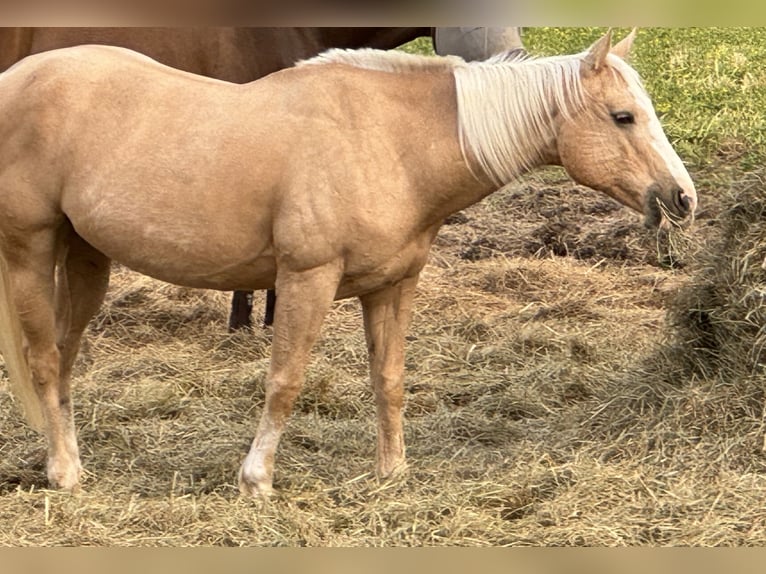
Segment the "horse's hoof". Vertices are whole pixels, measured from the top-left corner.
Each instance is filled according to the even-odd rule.
[[[80,490],[80,479],[83,473],[82,469],[79,465],[74,468],[66,468],[60,469],[53,467],[48,469],[47,475],[49,484],[51,488],[64,491],[77,492]]]
[[[241,495],[251,498],[260,498],[265,500],[271,497],[273,490],[271,479],[262,478],[253,480],[254,479],[245,478],[243,470],[240,469],[238,477],[239,488]]]
[[[379,465],[376,471],[378,478],[383,479],[389,479],[398,477],[406,473],[408,466],[406,460],[402,459],[394,463],[383,465]]]

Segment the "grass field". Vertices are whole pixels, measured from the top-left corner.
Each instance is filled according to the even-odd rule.
[[[249,445],[263,401],[263,379],[269,360],[270,330],[227,335],[228,294],[189,290],[161,284],[116,266],[106,304],[89,329],[76,372],[76,420],[86,475],[83,491],[75,495],[45,490],[44,441],[26,427],[0,382],[0,545],[303,545],[318,546],[761,545],[766,544],[765,358],[766,272],[760,267],[766,253],[764,176],[766,97],[766,29],[640,29],[632,62],[641,73],[668,134],[695,178],[701,203],[697,224],[686,233],[660,236],[643,228],[640,218],[601,194],[572,184],[560,169],[535,173],[455,217],[440,233],[420,284],[408,349],[405,427],[409,468],[403,476],[382,483],[374,477],[374,405],[367,381],[366,352],[358,302],[337,302],[316,348],[304,388],[277,456],[274,498],[267,503],[238,496],[235,474]],[[605,30],[596,28],[526,29],[525,44],[536,55],[581,51]],[[428,49],[421,41],[407,48]]]

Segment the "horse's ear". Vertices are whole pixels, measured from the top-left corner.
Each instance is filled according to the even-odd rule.
[[[629,35],[624,38],[610,49],[612,53],[623,59],[627,59],[632,46],[634,40],[636,36],[637,28],[633,28]]]
[[[605,65],[607,56],[610,53],[611,45],[612,32],[610,28],[604,36],[603,36],[591,46],[588,50],[584,60],[585,66],[585,70],[588,72],[596,72],[602,69]]]

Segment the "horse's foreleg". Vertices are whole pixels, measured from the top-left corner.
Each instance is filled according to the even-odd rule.
[[[408,278],[393,286],[361,297],[363,307],[365,330],[369,353],[371,380],[375,396],[377,413],[377,474],[384,479],[405,468],[405,452],[402,416],[404,364],[404,341],[411,317],[412,305],[417,278]]]
[[[334,299],[341,276],[340,264],[331,264],[301,272],[278,272],[277,287],[279,294],[276,305],[274,330],[270,368],[267,376],[265,402],[258,428],[249,452],[242,465],[239,475],[240,492],[252,496],[270,494],[272,490],[274,459],[278,443],[304,379],[304,372],[312,346],[319,334],[322,322]]]

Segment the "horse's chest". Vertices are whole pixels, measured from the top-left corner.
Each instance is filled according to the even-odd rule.
[[[381,287],[395,283],[406,277],[411,277],[417,275],[426,263],[433,236],[431,233],[425,233],[406,243],[397,243],[389,246],[377,245],[371,245],[365,250],[356,251],[346,259],[345,272],[340,291],[345,295],[354,295],[375,290]]]

